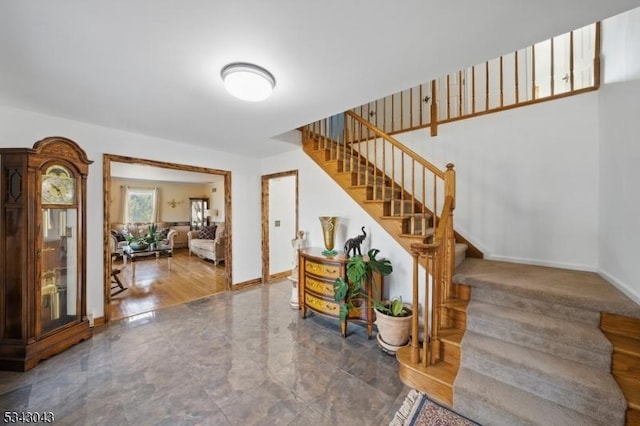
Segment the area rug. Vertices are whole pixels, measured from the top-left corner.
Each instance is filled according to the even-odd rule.
[[[478,426],[478,424],[471,421],[434,402],[429,399],[422,393],[412,389],[391,422],[389,426],[447,426],[451,425],[456,426]]]

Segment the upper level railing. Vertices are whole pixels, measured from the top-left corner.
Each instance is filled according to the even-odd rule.
[[[399,132],[418,129],[430,126],[432,135],[437,135],[437,125],[453,121],[598,89],[600,81],[600,23],[595,23],[483,63],[463,69],[431,81],[354,108],[353,112],[370,121],[374,126],[391,135]]]

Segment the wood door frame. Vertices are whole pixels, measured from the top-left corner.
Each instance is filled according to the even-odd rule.
[[[216,175],[224,176],[225,227],[226,239],[225,268],[226,280],[225,288],[227,292],[231,289],[232,277],[232,216],[231,171],[216,169],[138,158],[109,154],[104,153],[103,158],[103,250],[104,269],[103,273],[104,289],[104,313],[105,323],[109,321],[109,307],[111,299],[111,257],[109,244],[110,240],[110,225],[111,221],[110,214],[111,192],[111,162],[144,165],[182,171]]]
[[[269,264],[270,263],[269,236],[269,181],[272,179],[293,176],[295,177],[295,223],[296,233],[299,228],[299,184],[298,169],[261,176],[262,178],[261,186],[262,192],[261,204],[262,216],[262,283],[265,284],[271,280]],[[295,235],[291,237],[296,238]]]

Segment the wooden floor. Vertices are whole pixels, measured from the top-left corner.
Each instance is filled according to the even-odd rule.
[[[226,276],[224,264],[215,266],[213,262],[202,259],[194,255],[189,256],[187,248],[175,250],[171,263],[171,271],[168,270],[168,258],[141,260],[136,262],[136,268],[135,279],[132,279],[132,268],[130,263],[123,267],[122,260],[114,261],[114,267],[122,268],[118,276],[123,284],[127,289],[118,294],[111,297],[109,319],[116,320],[128,317],[201,298],[225,291]]]

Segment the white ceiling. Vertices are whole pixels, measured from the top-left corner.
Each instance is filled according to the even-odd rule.
[[[328,0],[312,2],[307,0],[1,0],[0,5],[0,104],[47,114],[255,157],[267,156],[293,148],[292,144],[272,138],[305,124],[460,69],[639,6],[640,0],[487,0],[483,1],[427,0]],[[272,97],[261,103],[247,103],[231,97],[224,89],[218,73],[225,64],[239,61],[256,63],[270,70],[278,82]]]

